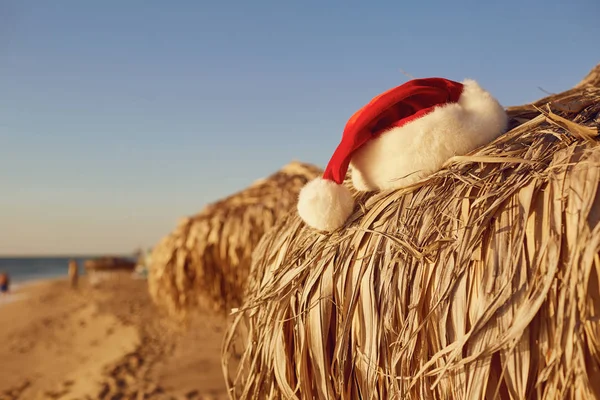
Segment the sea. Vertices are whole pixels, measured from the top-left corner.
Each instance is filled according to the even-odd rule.
[[[69,260],[73,259],[77,261],[79,268],[79,275],[85,275],[85,270],[83,265],[86,260],[97,258],[99,256],[92,255],[88,256],[62,257],[0,257],[0,273],[4,272],[9,275],[10,283],[10,292],[8,296],[3,296],[0,292],[0,305],[18,300],[24,297],[18,293],[25,286],[35,284],[47,279],[68,277],[68,266]],[[125,256],[125,258],[134,258]]]
[[[68,267],[69,260],[74,259],[78,262],[80,275],[84,273],[83,263],[87,260],[94,257],[91,256],[87,257],[15,257],[11,258],[7,257],[0,257],[0,272],[8,273],[10,279],[11,285],[17,285],[29,282],[62,277],[67,277]]]

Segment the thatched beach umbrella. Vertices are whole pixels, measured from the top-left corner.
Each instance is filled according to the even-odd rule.
[[[84,267],[87,271],[96,272],[105,272],[128,271],[133,271],[135,266],[135,262],[131,260],[125,258],[119,257],[113,257],[107,256],[86,260],[84,263]]]
[[[319,168],[308,164],[292,162],[273,175],[258,181],[246,189],[204,208],[199,214],[183,220],[176,229],[159,243],[152,252],[148,279],[150,292],[154,300],[165,307],[174,315],[181,315],[198,304],[226,311],[240,304],[243,292],[243,287],[249,271],[252,252],[264,233],[284,215],[295,208],[298,194],[302,186],[322,172]]]
[[[359,206],[342,229],[326,235],[306,226],[297,214],[291,213],[264,236],[256,250],[244,305],[236,312],[224,344],[223,367],[233,399],[493,399],[599,398],[600,392],[600,145],[597,134],[600,115],[600,90],[589,85],[554,97],[550,108],[513,108],[508,115],[522,124],[470,155],[451,159],[440,172],[408,188],[384,192],[353,194]]]

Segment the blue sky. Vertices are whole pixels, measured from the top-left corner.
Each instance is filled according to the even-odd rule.
[[[150,246],[173,228],[178,218],[198,211],[206,204],[234,192],[271,173],[294,158],[324,166],[339,141],[344,124],[351,114],[378,93],[407,81],[400,68],[417,77],[438,76],[459,80],[468,77],[476,79],[505,105],[523,104],[545,95],[538,86],[555,93],[575,85],[600,59],[598,48],[600,4],[597,0],[472,2],[392,1],[138,1],[59,1],[0,0],[0,254],[32,254],[128,252],[140,245]]]

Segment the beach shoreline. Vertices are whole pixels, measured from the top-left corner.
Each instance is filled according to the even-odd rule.
[[[135,399],[227,399],[220,364],[220,346],[226,323],[225,317],[200,312],[191,322],[189,330],[182,331],[155,306],[150,299],[145,281],[133,278],[130,272],[112,273],[96,285],[91,285],[86,276],[81,278],[79,287],[72,290],[66,278],[37,279],[16,284],[4,299],[14,296],[17,300],[5,302],[0,298],[0,344],[0,392],[0,400],[41,399],[108,399],[112,398]]]

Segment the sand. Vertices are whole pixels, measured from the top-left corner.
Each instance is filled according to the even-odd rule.
[[[177,330],[171,321],[158,310],[150,300],[144,280],[132,279],[128,273],[118,273],[94,287],[84,278],[77,290],[72,290],[66,280],[47,281],[21,288],[18,294],[25,298],[9,303],[0,301],[0,400],[77,399],[227,399],[220,364],[220,348],[226,324],[225,318],[205,312],[197,314],[186,331]]]

